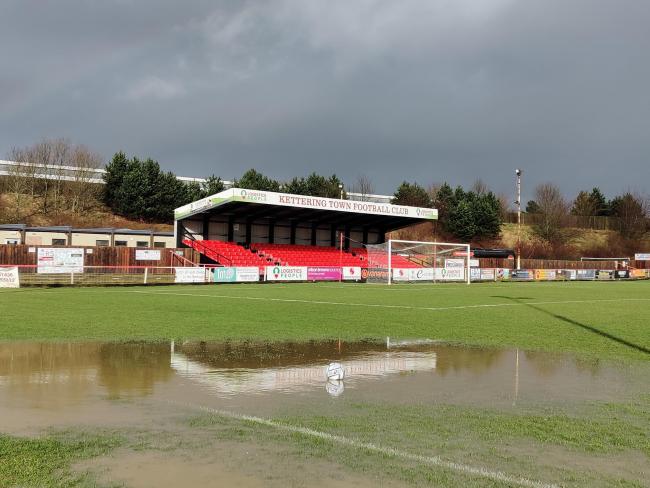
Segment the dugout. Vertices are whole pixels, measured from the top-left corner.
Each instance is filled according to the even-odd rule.
[[[384,242],[386,233],[425,221],[437,219],[438,213],[436,209],[395,205],[384,203],[355,201],[232,188],[215,195],[191,203],[175,210],[174,236],[177,247],[181,247],[185,238],[204,240],[233,242],[243,244],[262,243],[321,246],[336,246],[340,232],[345,236],[344,248],[359,247],[365,244],[375,244]]]

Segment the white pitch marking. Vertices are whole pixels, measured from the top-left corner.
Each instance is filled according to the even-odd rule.
[[[357,440],[304,427],[290,425],[259,417],[236,413],[204,406],[178,402],[171,401],[167,403],[204,411],[219,416],[266,426],[283,431],[300,434],[305,436],[318,438],[335,443],[384,455],[403,459],[427,465],[440,467],[461,473],[521,486],[528,488],[560,488],[559,485],[533,480],[523,477],[512,476],[502,472],[445,460],[438,456],[427,456],[410,453],[393,448]]]
[[[259,297],[228,295],[204,294],[155,292],[140,290],[121,290],[116,293],[133,293],[164,296],[184,296],[189,297],[212,298],[277,302],[315,304],[316,305],[330,305],[359,307],[380,308],[437,311],[470,309],[477,308],[489,308],[510,307],[530,305],[541,305],[564,304],[615,302],[642,301],[650,301],[650,298],[631,298],[609,299],[577,300],[532,302],[482,304],[442,307],[422,307],[403,305],[371,304],[365,303],[322,301],[298,299]]]

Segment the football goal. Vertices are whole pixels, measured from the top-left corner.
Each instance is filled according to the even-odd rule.
[[[470,244],[413,241],[399,240],[390,240],[385,243],[373,245],[366,245],[368,266],[366,282],[372,283],[427,282],[461,282],[470,283]]]

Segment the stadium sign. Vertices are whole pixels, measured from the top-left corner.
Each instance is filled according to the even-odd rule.
[[[84,248],[38,248],[37,255],[37,273],[59,274],[66,273],[83,273],[84,269]]]
[[[650,261],[650,253],[636,253],[635,256],[635,260],[638,261]]]
[[[344,267],[343,270],[343,279],[346,280],[361,280],[362,278],[362,272],[361,267]]]
[[[339,281],[342,277],[342,273],[340,267],[307,267],[307,279],[310,281]]]
[[[307,271],[307,267],[296,266],[292,267],[288,266],[267,266],[265,274],[266,281],[308,281]]]
[[[255,282],[259,281],[259,267],[218,267],[213,269],[214,278],[214,282],[220,283],[235,282]]]
[[[175,267],[175,283],[202,283],[206,282],[206,269],[201,267]]]
[[[12,267],[10,268],[0,268],[0,288],[20,288],[19,278],[18,267]]]
[[[241,202],[270,205],[293,207],[308,209],[339,211],[353,213],[357,213],[430,220],[438,219],[438,213],[437,209],[414,207],[381,203],[356,201],[289,194],[273,192],[259,191],[237,188],[231,188],[215,195],[208,197],[175,209],[175,219],[181,219],[216,207],[231,202]]]

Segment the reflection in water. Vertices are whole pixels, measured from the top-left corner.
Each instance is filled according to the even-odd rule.
[[[458,347],[429,343],[408,343],[397,347],[368,342],[342,343],[338,341],[297,343],[211,342],[190,341],[171,343],[0,343],[0,416],[4,406],[62,407],[124,397],[135,398],[146,396],[182,395],[202,392],[214,398],[239,399],[245,404],[249,396],[275,398],[279,403],[296,401],[296,393],[317,400],[328,394],[359,400],[432,403],[438,402],[512,406],[528,402],[561,402],[585,400],[613,399],[645,389],[645,379],[650,371],[650,366],[642,365],[627,369],[607,361],[577,359],[570,355]],[[327,383],[325,375],[326,364],[339,361],[346,370],[345,383]]]

